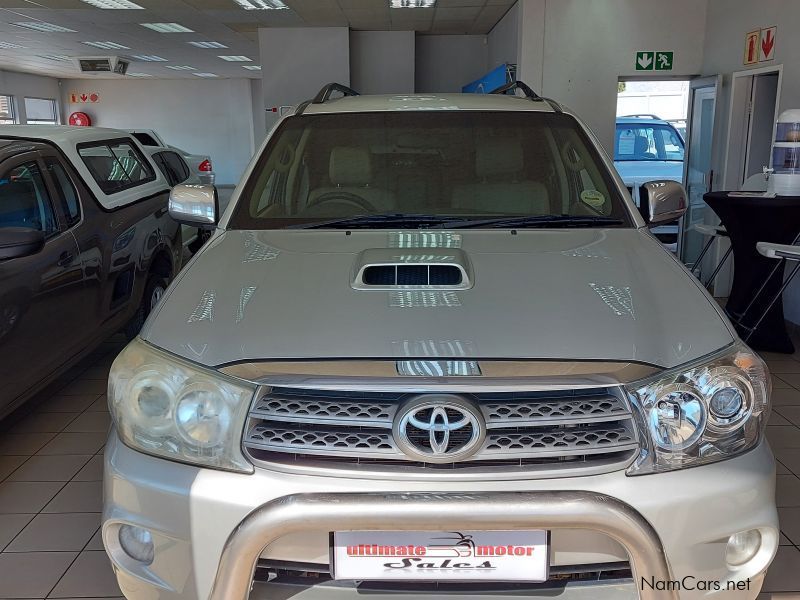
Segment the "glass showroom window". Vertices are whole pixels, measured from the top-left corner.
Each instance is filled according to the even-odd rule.
[[[30,98],[26,97],[24,100],[25,104],[26,120],[27,124],[58,124],[57,105],[55,99]]]
[[[13,100],[12,96],[4,95],[0,95],[0,124],[14,124],[17,122],[14,110]]]

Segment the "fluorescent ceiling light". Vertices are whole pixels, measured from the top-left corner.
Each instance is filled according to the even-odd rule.
[[[132,58],[140,61],[151,62],[166,62],[168,59],[155,55],[131,55]]]
[[[19,49],[24,48],[23,46],[16,44],[12,44],[14,43],[0,41],[0,49]]]
[[[195,70],[195,68],[191,66],[185,65],[167,65],[166,68],[174,70]]]
[[[196,72],[192,74],[199,77],[208,78],[215,78],[219,76],[213,73],[201,72]]]
[[[142,26],[161,33],[192,33],[194,31],[178,23],[141,23]]]
[[[81,0],[85,3],[97,8],[104,9],[142,9],[145,8],[128,0]]]
[[[81,42],[84,44],[98,48],[104,49],[115,50],[124,49],[126,50],[131,48],[114,42],[106,41],[100,41],[98,42]]]
[[[280,0],[233,0],[239,5],[246,10],[265,10],[274,9],[279,10],[288,8],[289,7]]]
[[[246,56],[242,56],[218,56],[223,60],[230,62],[252,62],[252,60]]]
[[[64,55],[39,55],[39,57],[49,60],[61,62],[71,61],[71,57]]]
[[[15,26],[41,32],[68,32],[75,33],[76,31],[68,28],[42,21],[33,21],[29,22],[19,22],[11,23]]]
[[[128,71],[127,76],[131,77],[140,78],[152,77],[152,75],[150,74],[137,72],[133,73]]]
[[[191,41],[187,43],[199,48],[205,48],[209,49],[213,48],[217,49],[222,48],[228,48],[228,46],[215,41]]]
[[[436,0],[390,0],[390,8],[430,8],[434,7]]]
[[[263,68],[259,65],[242,65],[242,68],[249,70],[255,71],[259,71]]]

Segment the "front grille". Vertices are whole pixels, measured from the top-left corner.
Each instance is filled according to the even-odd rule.
[[[629,404],[617,388],[536,392],[483,392],[459,395],[479,408],[486,425],[485,440],[475,453],[459,462],[432,464],[407,456],[395,442],[392,427],[398,410],[407,400],[420,395],[401,392],[371,392],[280,387],[271,387],[253,404],[243,443],[245,451],[256,462],[312,466],[367,469],[380,471],[395,468],[426,469],[435,471],[475,469],[569,469],[593,467],[611,471],[628,463],[640,449]],[[454,447],[466,442],[458,437],[465,434],[465,430],[451,432],[450,442]],[[413,434],[427,436],[427,431]]]

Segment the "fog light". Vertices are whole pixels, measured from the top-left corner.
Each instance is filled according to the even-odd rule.
[[[738,566],[745,563],[754,557],[761,547],[762,537],[758,529],[754,529],[734,534],[729,538],[726,550],[726,562],[732,566]]]
[[[122,525],[119,530],[119,539],[120,545],[126,554],[132,558],[146,565],[152,564],[154,558],[154,546],[151,533],[147,530],[139,527],[128,525]]]

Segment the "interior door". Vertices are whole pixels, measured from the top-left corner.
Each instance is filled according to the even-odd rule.
[[[714,172],[712,166],[714,139],[714,126],[716,103],[721,76],[714,76],[693,80],[690,85],[686,155],[684,163],[684,184],[687,192],[689,207],[682,221],[679,245],[679,253],[685,265],[694,263],[701,251],[705,240],[702,235],[693,230],[693,226],[700,223],[714,222],[715,216],[703,200],[703,195],[712,190],[714,183]]]

